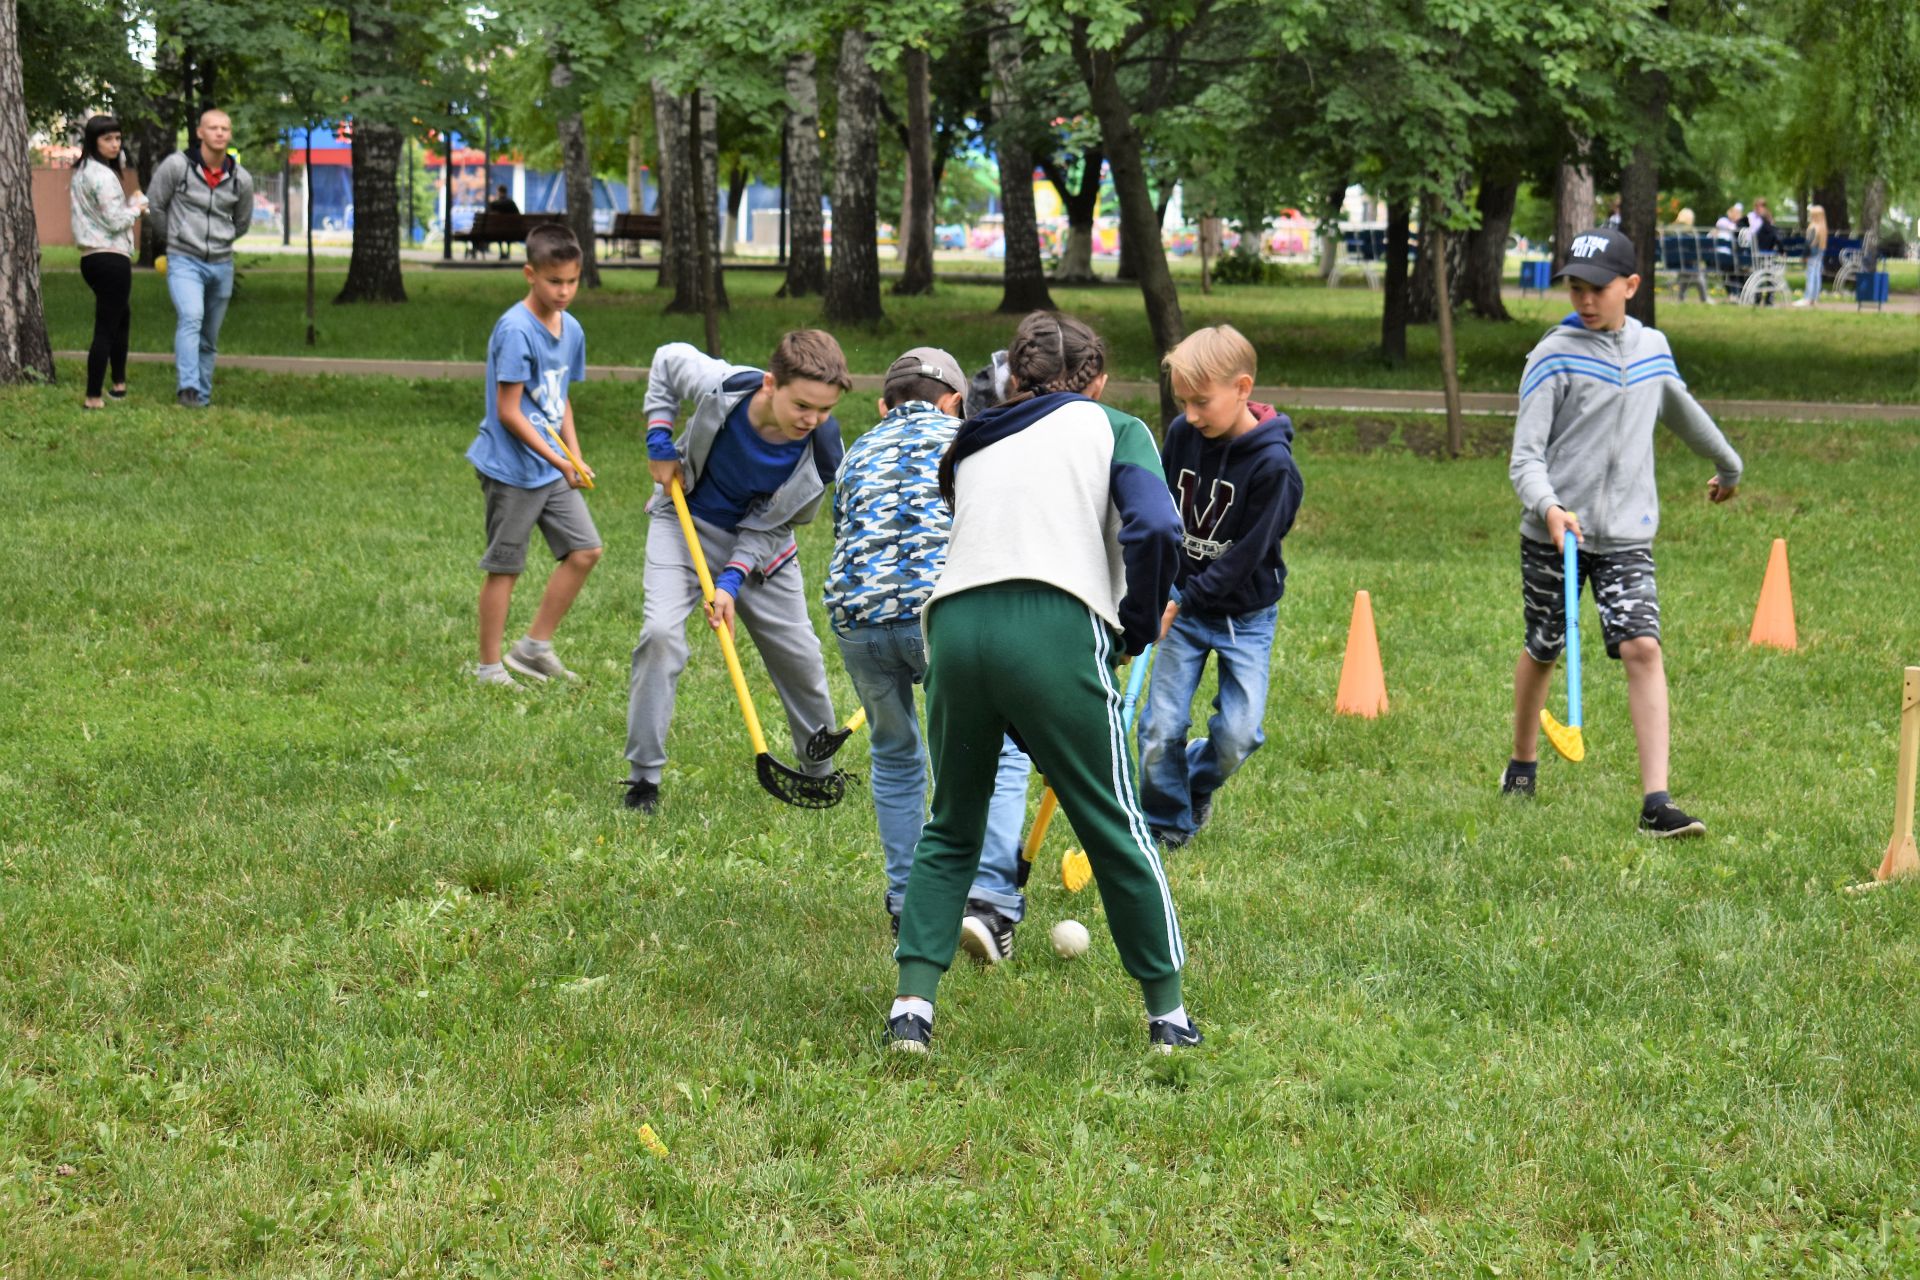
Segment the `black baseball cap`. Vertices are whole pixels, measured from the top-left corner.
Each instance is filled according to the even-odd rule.
[[[1618,230],[1603,226],[1585,232],[1574,238],[1570,247],[1568,259],[1555,278],[1571,277],[1598,286],[1604,286],[1621,276],[1634,274],[1638,268],[1636,251],[1631,241]]]

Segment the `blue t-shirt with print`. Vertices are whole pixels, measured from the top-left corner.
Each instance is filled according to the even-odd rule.
[[[687,496],[690,513],[707,524],[733,532],[753,503],[777,491],[792,474],[809,443],[808,437],[792,441],[768,442],[753,427],[748,414],[752,396],[743,397],[729,415],[723,428],[716,434],[694,490]]]
[[[465,457],[483,474],[510,486],[529,489],[542,488],[562,478],[560,472],[501,425],[498,413],[498,383],[523,383],[520,409],[537,432],[562,433],[570,383],[585,378],[585,349],[583,329],[571,315],[561,313],[561,332],[556,338],[523,301],[510,308],[494,326],[488,349],[485,416]]]

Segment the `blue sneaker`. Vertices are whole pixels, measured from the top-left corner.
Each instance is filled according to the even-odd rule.
[[[895,1052],[923,1054],[930,1050],[931,1022],[909,1011],[889,1019],[888,1024],[889,1048]]]
[[[1204,1039],[1195,1025],[1182,1026],[1164,1018],[1149,1019],[1149,1038],[1152,1051],[1169,1055],[1177,1048],[1198,1047]]]

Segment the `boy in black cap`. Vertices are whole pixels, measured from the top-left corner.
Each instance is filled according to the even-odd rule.
[[[1602,226],[1575,238],[1563,271],[1575,310],[1536,344],[1523,373],[1509,475],[1524,507],[1520,544],[1526,642],[1515,671],[1514,751],[1502,778],[1502,792],[1531,797],[1535,791],[1540,718],[1555,663],[1564,647],[1563,538],[1577,537],[1579,581],[1591,584],[1607,653],[1625,666],[1644,795],[1638,830],[1657,837],[1704,835],[1705,826],[1673,805],[1668,790],[1668,706],[1651,544],[1658,525],[1658,496],[1654,474],[1653,427],[1661,419],[1694,450],[1717,465],[1706,494],[1715,504],[1733,498],[1741,478],[1742,460],[1682,383],[1665,336],[1626,315],[1626,304],[1640,286],[1634,247],[1624,234]]]

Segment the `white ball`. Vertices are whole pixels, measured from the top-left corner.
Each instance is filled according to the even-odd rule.
[[[1076,920],[1067,919],[1054,924],[1050,934],[1053,947],[1059,957],[1068,959],[1080,956],[1088,950],[1090,943],[1090,936],[1086,927]]]

